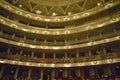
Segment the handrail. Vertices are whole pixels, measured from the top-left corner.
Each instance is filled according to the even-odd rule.
[[[41,45],[51,46],[55,45],[53,46],[58,45],[56,46],[60,45],[58,46],[63,46],[67,44],[67,45],[71,45],[84,43],[92,41],[100,40],[106,38],[117,36],[120,32],[120,31],[115,34],[114,31],[112,34],[110,31],[108,35],[108,33],[103,35],[102,37],[98,36],[100,35],[96,36],[89,37],[89,39],[84,38],[77,41],[73,40],[69,41],[66,42],[68,43],[62,42],[55,42],[57,43],[51,42],[46,42],[42,41],[44,42],[36,40],[36,42],[33,40],[32,40],[21,38],[14,36],[14,37],[11,35],[4,33],[0,33],[0,37],[3,38],[10,40],[16,41],[19,42],[23,43],[21,42],[30,44]],[[104,37],[104,35],[105,35],[105,36]]]
[[[63,58],[42,58],[32,57],[23,55],[15,54],[17,55],[13,54],[6,54],[4,53],[5,54],[0,53],[0,58],[11,59],[11,60],[15,60],[20,61],[18,60],[23,61],[37,62],[46,63],[71,63],[82,62],[93,61],[106,59],[110,59],[118,57],[120,57],[120,53],[118,52],[116,53],[109,53],[101,55],[94,55],[85,57],[73,58],[69,59],[71,60],[64,61]]]
[[[114,14],[118,14],[116,15],[115,16],[111,18],[110,16],[106,16],[106,17],[100,19],[99,22],[98,24],[98,22],[93,24],[90,23],[88,24],[75,27],[68,28],[64,29],[45,29],[41,28],[31,27],[27,25],[21,24],[12,20],[8,19],[4,17],[0,16],[0,23],[9,27],[20,30],[26,32],[35,33],[35,34],[50,35],[64,35],[69,34],[78,33],[91,30],[98,28],[103,27],[106,25],[108,25],[119,21],[120,19],[120,14],[119,16],[120,11]],[[116,21],[113,20],[116,19]]]

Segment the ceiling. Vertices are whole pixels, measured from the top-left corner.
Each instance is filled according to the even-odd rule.
[[[87,10],[92,9],[101,5],[104,5],[102,4],[106,1],[102,0],[5,0],[8,2],[17,7],[30,12],[33,13],[40,15],[49,16],[61,16],[70,15],[82,12]]]

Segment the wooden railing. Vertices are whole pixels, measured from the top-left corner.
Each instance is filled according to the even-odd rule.
[[[68,44],[69,45],[73,45],[78,44],[85,43],[89,42],[93,40],[93,41],[96,40],[96,41],[99,40],[111,37],[118,36],[116,35],[120,34],[120,31],[116,32],[118,33],[110,32],[106,34],[104,34],[101,38],[99,35],[90,37],[89,39],[85,38],[87,39],[83,38],[79,39],[81,40],[75,41],[76,40],[67,41],[67,43],[63,42],[55,42],[57,43],[53,42],[46,42],[46,43],[43,41],[37,41],[39,40],[36,41],[28,39],[25,39],[21,37],[22,38],[18,37],[14,37],[11,35],[4,33],[0,33],[0,37],[3,38],[14,41],[20,42],[23,43],[21,42],[25,43],[39,45],[53,46],[64,46]]]
[[[82,62],[93,61],[107,59],[117,58],[120,57],[120,53],[109,53],[101,55],[97,55],[84,57],[74,58],[70,58],[69,60],[65,61],[64,62],[63,58],[40,58],[27,56],[19,55],[17,53],[17,55],[2,53],[0,53],[0,58],[9,59],[13,60],[17,60],[20,61],[18,60],[23,61],[37,62],[48,63],[69,63],[67,62],[71,63]]]

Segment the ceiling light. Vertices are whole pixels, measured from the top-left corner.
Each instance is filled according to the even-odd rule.
[[[11,24],[10,26],[15,28],[19,27],[15,24]]]
[[[52,13],[53,17],[54,16],[58,15],[56,13]]]
[[[39,10],[35,10],[35,13],[39,15],[40,14],[43,12]]]
[[[34,45],[30,45],[31,48],[35,48],[35,46]]]
[[[53,47],[54,50],[55,48],[55,50],[60,48],[58,47]]]
[[[27,29],[23,28],[22,30],[25,31],[29,31]]]
[[[29,14],[24,15],[29,18],[31,18],[31,15]]]
[[[100,27],[104,26],[104,24],[99,24],[98,27]]]
[[[50,21],[50,19],[45,19],[45,21]]]
[[[43,34],[49,34],[49,32],[47,31],[43,31]]]
[[[22,12],[20,11],[16,11],[17,14],[22,15]]]
[[[105,7],[106,8],[108,8],[112,6],[112,3],[108,3]]]
[[[98,6],[102,5],[100,4],[102,3],[97,3]]]
[[[69,34],[70,32],[71,31],[67,30],[66,29],[65,34]]]
[[[69,18],[65,17],[64,19],[65,21],[69,20]]]
[[[75,19],[79,18],[79,16],[74,16],[74,20]]]
[[[21,8],[23,7],[21,4],[17,5]]]
[[[35,17],[36,20],[41,20],[41,18],[39,17]]]
[[[85,16],[87,16],[91,13],[86,12],[82,15]]]
[[[0,22],[3,24],[5,24],[5,21],[2,19],[0,19]]]
[[[4,7],[10,10],[12,9],[11,6],[7,6],[9,5],[6,6]]]
[[[71,15],[71,12],[68,12],[68,15]]]

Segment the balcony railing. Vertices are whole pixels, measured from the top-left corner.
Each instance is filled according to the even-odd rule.
[[[69,58],[64,58],[64,61],[63,58],[40,58],[27,56],[23,55],[25,56],[17,54],[16,55],[3,53],[0,53],[0,58],[13,60],[20,61],[28,61],[33,62],[48,63],[71,63],[82,62],[93,61],[100,60],[109,59],[116,58],[120,57],[120,53],[109,53],[101,55],[88,56],[86,57],[72,58],[72,57],[68,59]]]
[[[52,46],[59,46],[72,45],[84,43],[88,43],[87,42],[100,40],[112,37],[117,36],[120,34],[120,31],[116,32],[118,33],[110,32],[106,34],[103,34],[101,38],[99,35],[95,36],[92,36],[87,39],[88,38],[82,38],[76,41],[74,40],[69,41],[65,42],[48,42],[40,41],[36,40],[36,41],[28,39],[26,39],[14,36],[14,38],[12,35],[4,33],[0,33],[0,37],[3,38],[14,41],[24,43],[32,44],[39,45]]]

